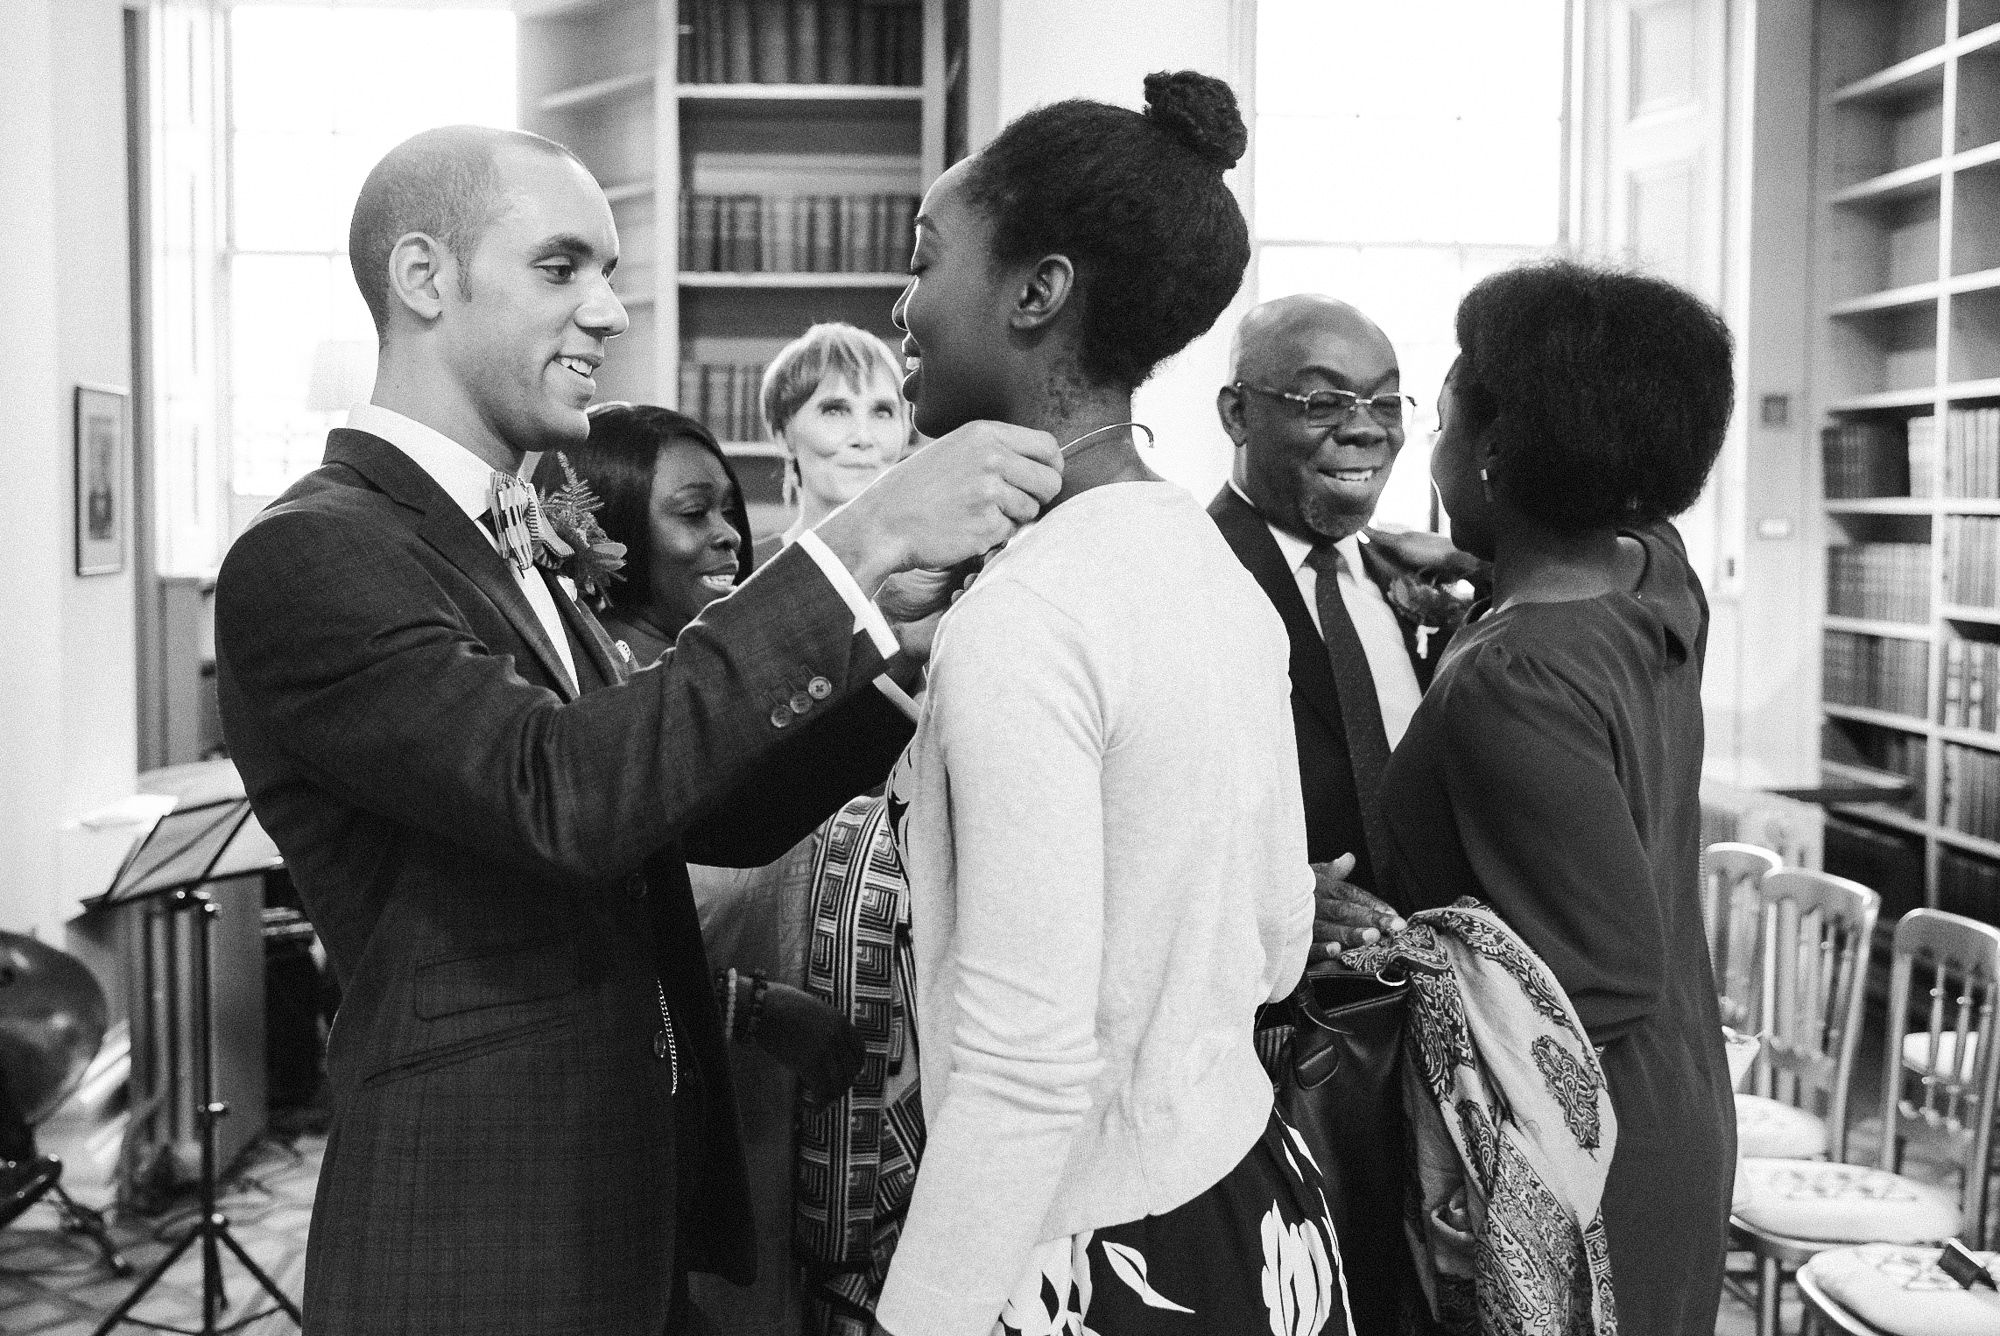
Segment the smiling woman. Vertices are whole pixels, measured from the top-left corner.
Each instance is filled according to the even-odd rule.
[[[752,569],[752,549],[744,500],[735,472],[712,434],[701,422],[673,410],[649,405],[610,403],[591,409],[589,439],[562,453],[603,504],[596,516],[610,538],[626,546],[626,565],[610,588],[609,605],[599,617],[612,637],[624,641],[640,664],[653,664],[671,647],[682,628],[710,602],[729,593]],[[545,455],[535,481],[546,492],[564,483],[559,459]]]

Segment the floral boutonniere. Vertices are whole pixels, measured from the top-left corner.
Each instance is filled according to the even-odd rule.
[[[1468,578],[1477,572],[1480,562],[1455,548],[1440,535],[1412,531],[1402,532],[1369,528],[1369,547],[1390,575],[1385,596],[1398,616],[1415,626],[1418,658],[1428,658],[1431,635],[1452,633],[1463,623],[1473,598]]]
[[[536,563],[573,582],[584,597],[600,601],[607,597],[609,581],[618,578],[625,563],[626,546],[609,538],[594,516],[603,504],[575,472],[565,455],[556,453],[565,478],[562,488],[539,496],[535,517]]]

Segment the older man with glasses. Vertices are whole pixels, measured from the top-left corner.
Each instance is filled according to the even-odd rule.
[[[1401,926],[1388,907],[1354,891],[1373,891],[1384,854],[1375,794],[1392,749],[1410,722],[1455,621],[1453,606],[1425,575],[1468,573],[1475,563],[1428,534],[1397,538],[1367,529],[1404,440],[1416,401],[1402,392],[1396,352],[1379,327],[1358,309],[1330,297],[1301,294],[1264,303],[1245,315],[1233,340],[1231,381],[1218,391],[1218,415],[1234,446],[1233,475],[1208,508],[1226,539],[1281,615],[1290,636],[1293,710],[1310,859],[1334,865],[1322,882],[1322,932],[1311,956],[1315,964],[1330,958],[1368,922],[1381,929]],[[1423,1326],[1421,1301],[1403,1240],[1399,1163],[1384,1162],[1378,1182],[1344,1180],[1337,1210],[1357,1332],[1394,1332]]]

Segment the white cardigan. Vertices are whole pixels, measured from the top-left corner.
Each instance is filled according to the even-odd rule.
[[[1165,1212],[1197,1196],[1237,1166],[1265,1128],[1273,1099],[1251,1043],[1255,1007],[1288,994],[1304,967],[1314,917],[1291,715],[1287,636],[1273,608],[1192,497],[1172,483],[1116,483],[1069,499],[995,557],[940,629],[920,729],[891,783],[911,887],[921,1076],[928,1137],[908,1219],[877,1312],[894,1336],[987,1336],[1037,1242]]]

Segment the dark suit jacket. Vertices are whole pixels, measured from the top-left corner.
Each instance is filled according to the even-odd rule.
[[[230,550],[217,584],[217,676],[225,732],[259,818],[281,849],[345,989],[327,1054],[335,1112],[312,1227],[304,1299],[311,1333],[624,1333],[660,1336],[676,1267],[748,1278],[755,1265],[732,1094],[684,861],[751,866],[777,857],[847,798],[882,780],[911,728],[869,685],[882,660],[808,554],[788,551],[694,624],[659,668],[628,673],[594,619],[556,589],[583,694],[572,694],[541,624],[487,538],[412,460],[378,437],[335,431],[322,466],[267,509]]]
[[[1360,796],[1356,792],[1335,681],[1323,640],[1266,521],[1232,487],[1225,485],[1207,508],[1227,541],[1279,612],[1290,638],[1292,701],[1310,860],[1323,863],[1350,851],[1357,857],[1352,882],[1374,891],[1379,883],[1365,844]],[[1427,687],[1448,637],[1434,632],[1420,656],[1416,626],[1398,615],[1420,688]],[[1388,573],[1363,543],[1364,562],[1372,579],[1386,588]]]

